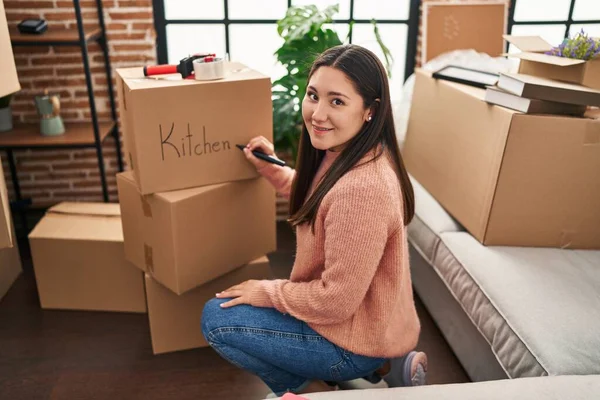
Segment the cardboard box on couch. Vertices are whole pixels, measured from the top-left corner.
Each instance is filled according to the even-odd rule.
[[[10,206],[4,175],[1,158],[0,156],[0,249],[14,246],[13,245],[13,238]]]
[[[490,245],[600,249],[600,143],[600,119],[544,115],[527,115],[502,107],[489,105],[484,100],[484,90],[451,82],[432,79],[429,72],[417,71],[407,134],[403,154],[409,172],[480,242]]]
[[[275,192],[271,185],[263,178],[232,182],[142,196],[135,182],[131,170],[117,175],[117,183],[121,208],[126,258],[176,294],[182,294],[276,249]]]
[[[117,81],[120,113],[125,145],[128,155],[128,160],[141,194],[147,194],[259,177],[258,173],[235,145],[247,143],[251,138],[261,135],[272,141],[272,110],[270,78],[239,63],[225,63],[226,75],[224,79],[212,81],[153,79],[144,77],[142,68],[117,69]]]
[[[45,309],[62,309],[108,311],[135,312],[142,313],[146,312],[143,273],[125,259],[119,208],[118,204],[96,203],[71,203],[65,202],[50,208],[29,235],[29,240],[41,307]]]
[[[537,76],[562,81],[578,84],[596,89],[600,89],[600,58],[593,59],[588,61],[544,54],[546,52],[551,50],[553,46],[538,36],[519,36],[503,35],[504,39],[522,51],[508,56],[520,59],[519,68],[519,73]]]
[[[8,27],[4,6],[2,1],[0,1],[0,69],[1,73],[0,84],[0,97],[17,92],[21,89],[17,74]]]
[[[148,310],[152,345],[154,354],[158,354],[208,346],[201,332],[201,319],[202,311],[206,302],[215,297],[216,293],[247,280],[256,279],[256,280],[267,279],[271,277],[268,258],[264,256],[180,296],[175,294],[152,279],[149,275],[145,275]]]

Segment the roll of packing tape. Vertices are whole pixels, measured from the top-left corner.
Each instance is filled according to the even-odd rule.
[[[225,74],[224,69],[224,60],[221,58],[215,58],[211,61],[206,61],[203,59],[198,59],[193,61],[195,80],[215,80],[224,78]]]

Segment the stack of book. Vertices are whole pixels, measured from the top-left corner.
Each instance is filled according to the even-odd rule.
[[[485,95],[485,99],[488,103],[498,105],[529,114],[556,114],[581,116],[585,113],[588,106],[600,106],[600,90],[576,84],[563,82],[530,75],[513,73],[501,73],[496,86],[488,86]]]

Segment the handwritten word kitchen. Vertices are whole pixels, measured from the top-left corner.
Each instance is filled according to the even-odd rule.
[[[229,141],[207,141],[206,127],[202,125],[202,141],[198,144],[198,139],[194,140],[197,137],[191,132],[190,123],[187,124],[187,135],[181,138],[181,143],[173,136],[175,129],[175,123],[172,123],[168,134],[160,123],[159,128],[161,148],[162,162],[167,158],[172,158],[176,156],[178,158],[197,155],[197,156],[231,150],[231,146]]]

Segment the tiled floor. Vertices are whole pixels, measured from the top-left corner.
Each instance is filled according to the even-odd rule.
[[[57,399],[145,399],[195,399],[261,399],[269,392],[259,379],[228,364],[209,348],[200,349],[157,356],[152,355],[147,316],[131,314],[40,310],[28,247],[25,241],[22,246],[24,272],[0,304],[0,398],[14,400]],[[422,331],[419,348],[429,354],[429,384],[465,382],[468,378],[419,300],[417,299],[418,310],[422,323]],[[285,277],[289,272],[293,261],[294,237],[287,224],[281,222],[278,226],[278,251],[269,256],[276,277]]]

